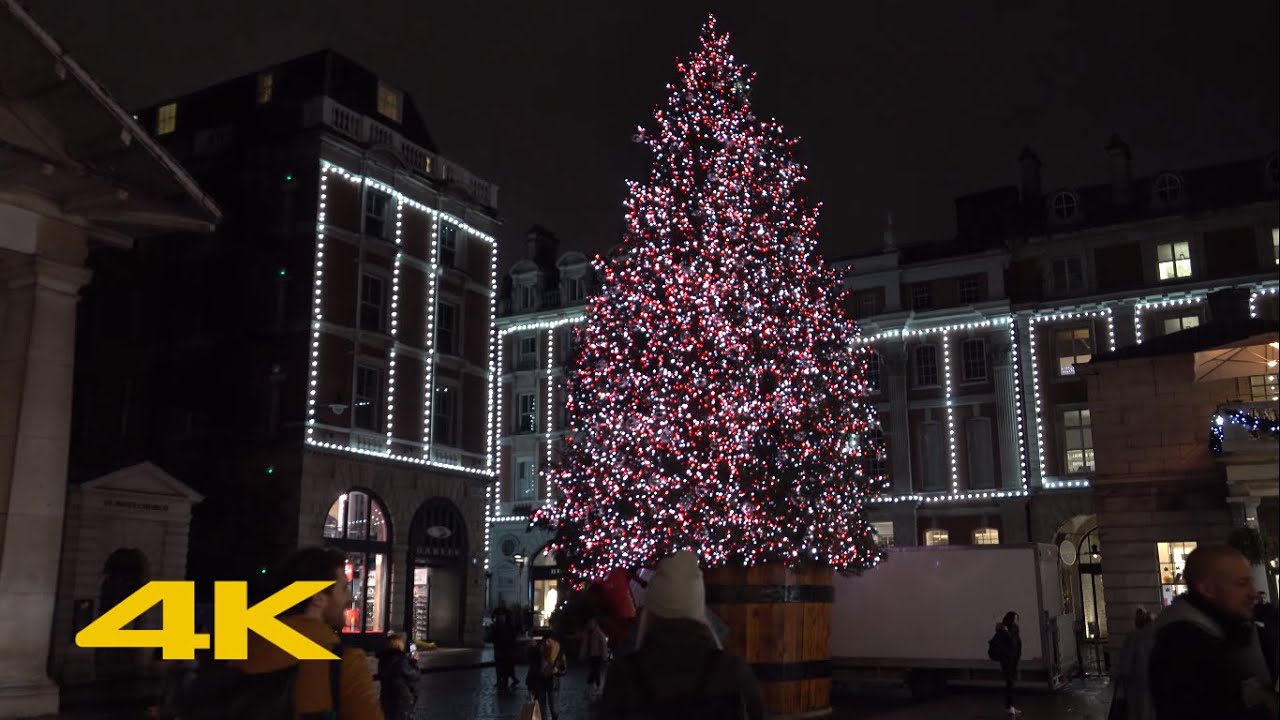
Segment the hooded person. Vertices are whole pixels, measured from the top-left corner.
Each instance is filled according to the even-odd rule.
[[[696,717],[711,720],[722,717],[762,720],[766,714],[760,686],[746,662],[725,652],[706,611],[704,579],[697,556],[684,550],[661,560],[648,583],[645,602],[639,616],[633,652],[617,658],[610,668],[602,694],[599,717],[604,720],[644,717],[662,718]]]

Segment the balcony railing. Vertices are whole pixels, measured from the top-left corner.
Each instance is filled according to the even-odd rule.
[[[409,168],[435,180],[457,186],[477,202],[490,208],[498,208],[498,186],[483,179],[459,165],[427,150],[406,139],[396,131],[346,107],[327,97],[321,97],[304,107],[303,116],[305,124],[323,124],[361,144],[388,146],[401,157]]]
[[[486,455],[469,452],[455,448],[444,447],[437,445],[433,445],[430,451],[430,459],[435,462],[471,468],[484,469],[487,465]]]
[[[1272,401],[1232,403],[1220,405],[1211,418],[1211,451],[1220,456],[1243,456],[1274,455],[1280,452],[1280,414],[1277,403]]]

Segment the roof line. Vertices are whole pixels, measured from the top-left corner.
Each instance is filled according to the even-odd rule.
[[[48,34],[16,0],[1,0],[12,15],[17,18],[57,61],[63,64],[89,94],[95,98],[149,153],[156,160],[169,171],[190,197],[212,216],[214,224],[222,220],[222,212],[214,201],[185,169],[147,133],[119,103],[64,51],[53,37]]]

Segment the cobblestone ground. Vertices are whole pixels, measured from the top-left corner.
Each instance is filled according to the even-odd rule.
[[[492,669],[433,673],[424,677],[416,720],[513,720],[518,718],[521,703],[527,696],[522,686],[514,693],[501,694],[497,691]],[[962,690],[927,702],[913,702],[898,692],[865,693],[854,696],[844,693],[837,694],[834,720],[990,720],[1009,717],[1004,711],[1000,692]],[[1018,706],[1025,711],[1024,720],[1105,720],[1110,691],[1105,682],[1079,683],[1060,693],[1027,693],[1019,698]],[[560,720],[596,720],[592,705],[587,698],[585,685],[586,671],[581,667],[571,669],[564,679],[560,696]]]

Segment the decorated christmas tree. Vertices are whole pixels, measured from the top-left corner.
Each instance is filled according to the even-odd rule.
[[[752,74],[729,51],[728,39],[711,17],[703,27],[697,51],[677,66],[679,76],[650,128],[640,128],[634,139],[648,148],[653,160],[647,181],[629,183],[624,241],[613,258],[596,260],[603,287],[590,301],[567,383],[571,432],[556,463],[547,470],[561,497],[537,513],[533,523],[556,531],[552,547],[567,560],[567,574],[578,583],[602,580],[614,569],[643,569],[676,550],[692,550],[708,567],[811,563],[857,573],[882,559],[865,514],[865,503],[885,485],[875,460],[882,451],[873,408],[866,403],[868,350],[845,311],[840,274],[829,269],[815,250],[817,207],[808,207],[798,193],[806,169],[793,158],[794,142],[777,122],[756,118],[751,101]]]

